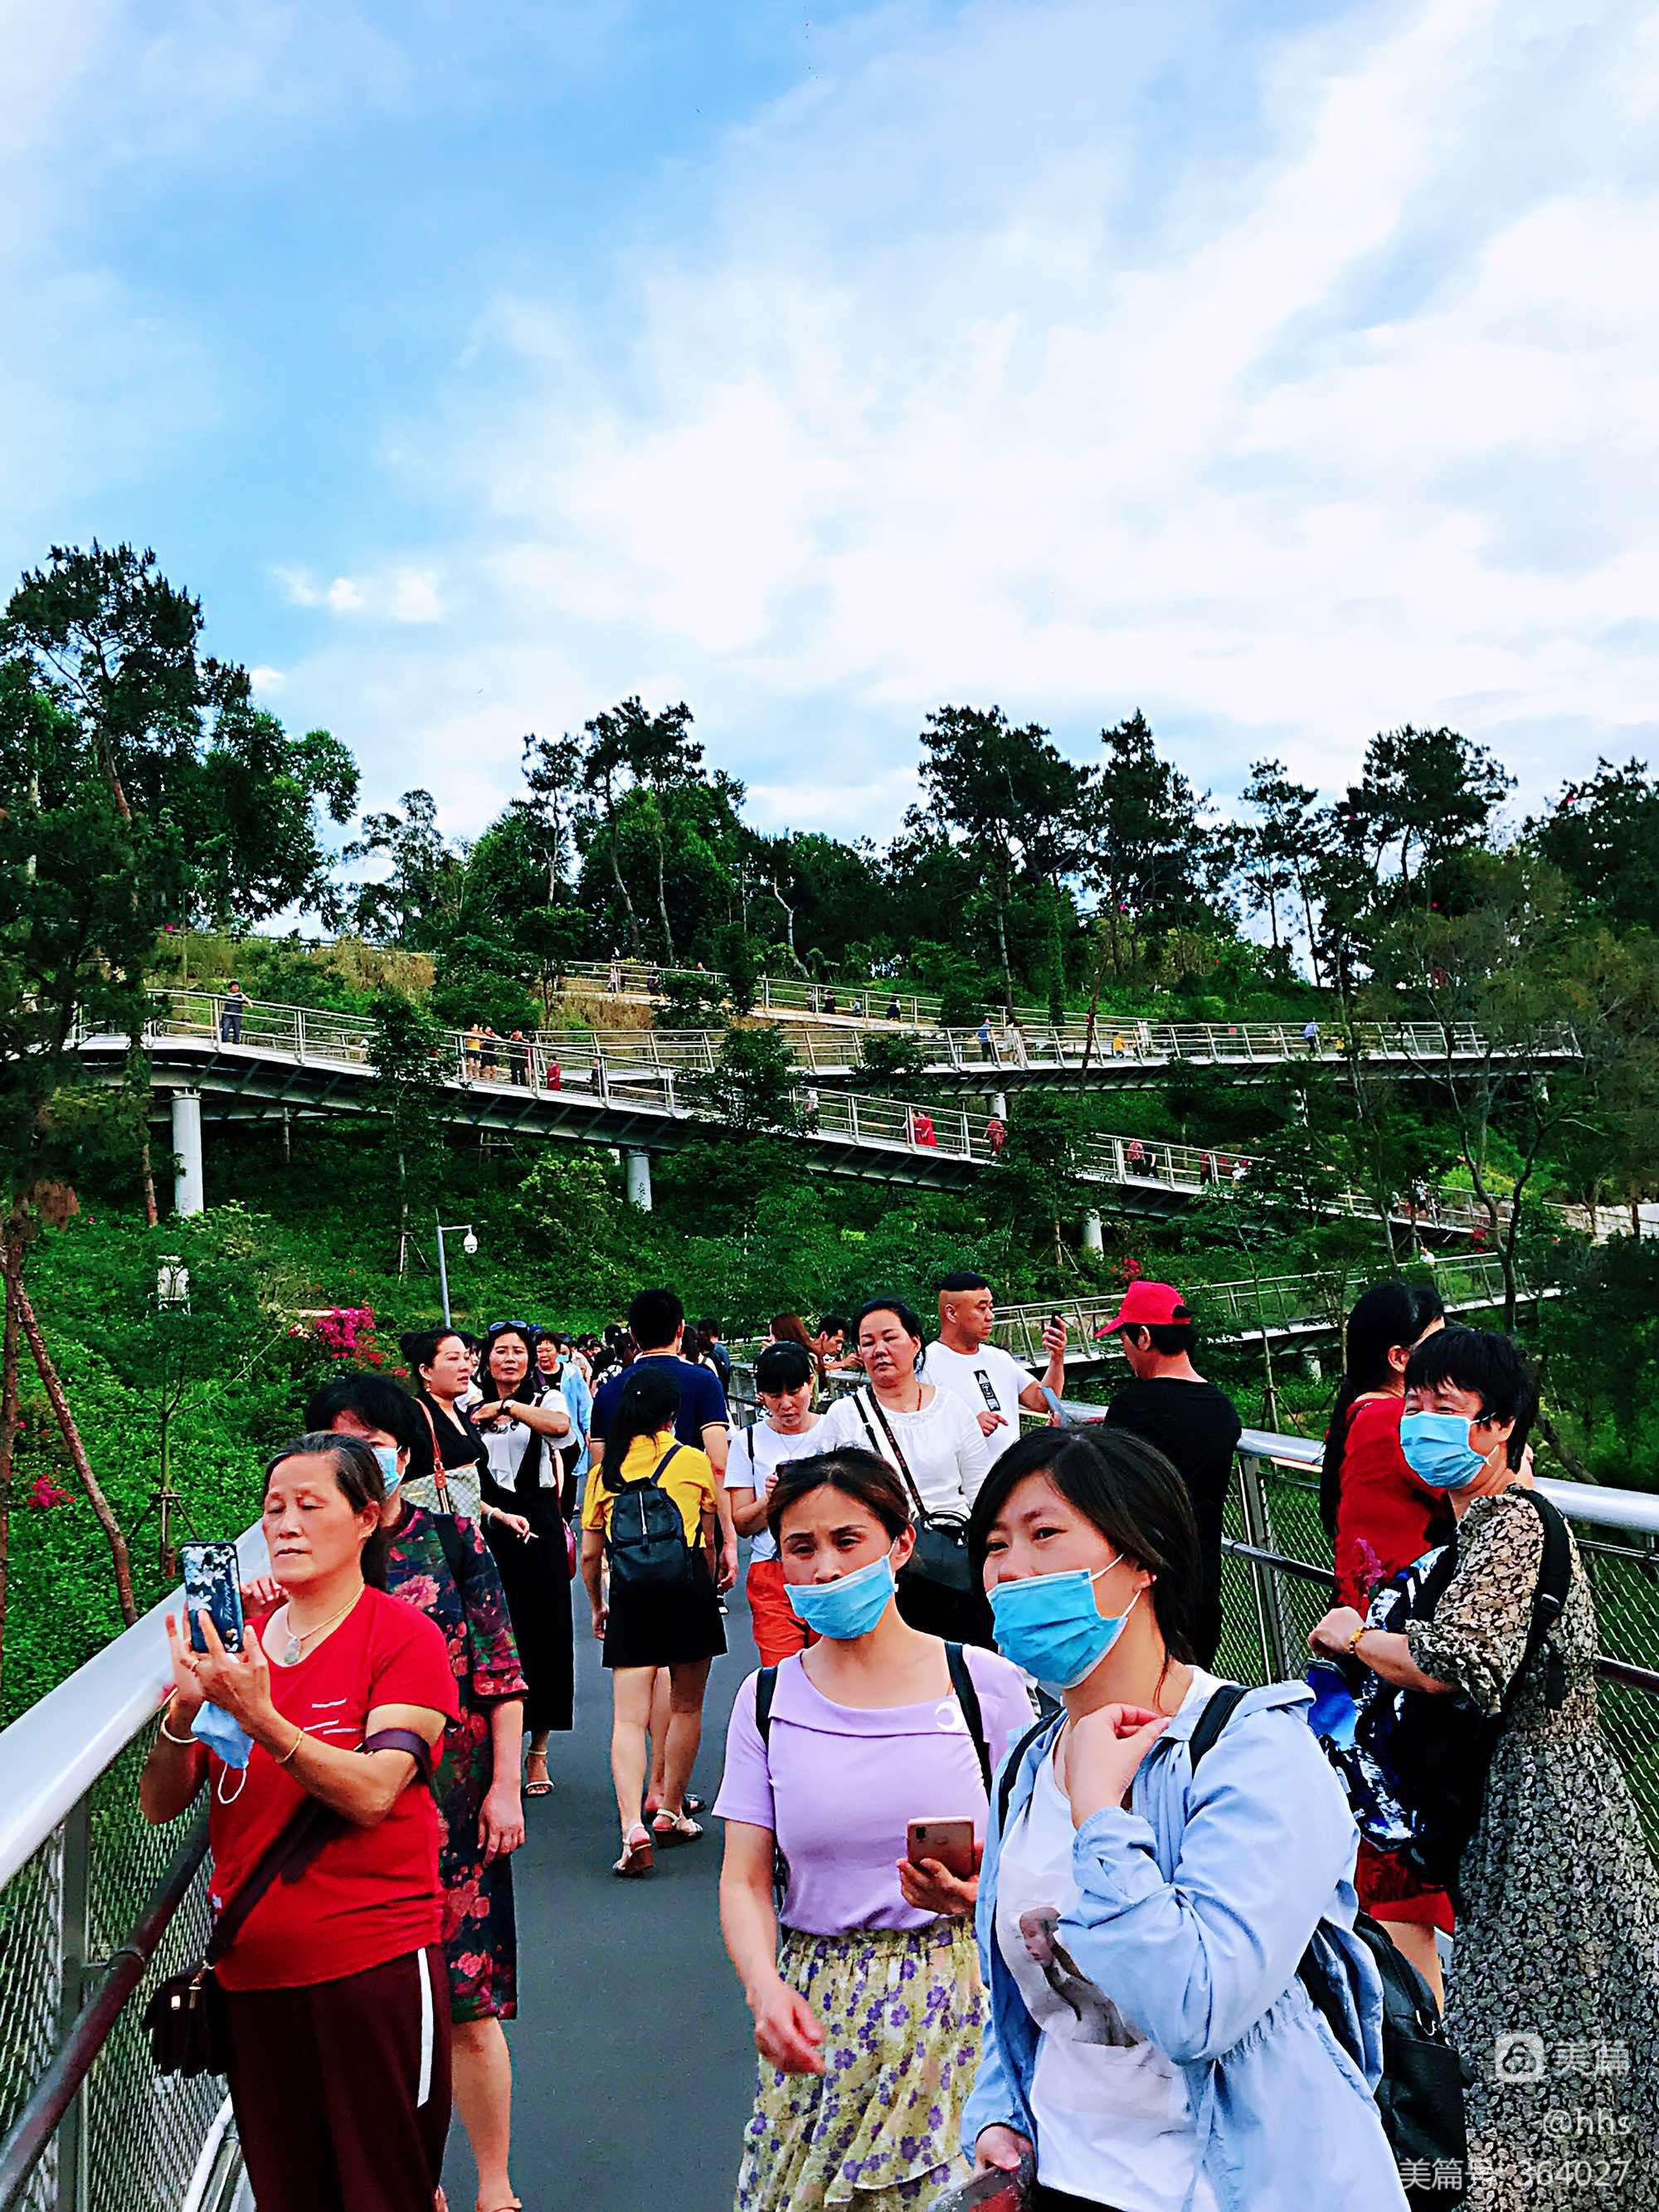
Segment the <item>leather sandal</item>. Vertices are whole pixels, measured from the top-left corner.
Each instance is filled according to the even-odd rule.
[[[652,1834],[641,1824],[635,1824],[626,1839],[622,1855],[613,1864],[612,1873],[621,1878],[631,1878],[650,1874],[653,1870],[654,1856]]]
[[[652,1824],[652,1835],[665,1849],[702,1839],[704,1831],[701,1824],[686,1814],[675,1814],[665,1810],[658,1814]]]

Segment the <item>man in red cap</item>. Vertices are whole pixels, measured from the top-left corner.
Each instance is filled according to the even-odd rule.
[[[1207,1669],[1214,1660],[1221,1632],[1220,1571],[1224,1508],[1243,1423],[1226,1394],[1200,1375],[1191,1358],[1197,1340],[1194,1319],[1179,1290],[1169,1284],[1138,1279],[1128,1285],[1117,1314],[1097,1334],[1118,1336],[1133,1379],[1121,1386],[1109,1402],[1105,1419],[1135,1433],[1164,1454],[1182,1477],[1197,1520],[1202,1565],[1202,1592],[1194,1638],[1198,1662]]]

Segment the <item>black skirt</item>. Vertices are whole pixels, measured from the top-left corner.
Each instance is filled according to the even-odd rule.
[[[633,1589],[611,1579],[602,1663],[609,1669],[689,1664],[724,1654],[726,1645],[716,1593],[705,1554],[700,1549],[693,1556],[691,1580],[674,1589]]]

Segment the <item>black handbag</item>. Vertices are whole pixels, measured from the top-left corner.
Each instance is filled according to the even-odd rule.
[[[141,2015],[157,2072],[190,2078],[206,2073],[226,2075],[229,2059],[228,2027],[223,1992],[212,1969],[228,1950],[255,1907],[279,1878],[289,1883],[299,1881],[327,1842],[347,1829],[344,1819],[315,1798],[307,1796],[267,1848],[240,1887],[221,1908],[200,1962],[159,1984]],[[362,1744],[362,1752],[402,1748],[416,1758],[418,1777],[430,1782],[431,1753],[424,1740],[408,1729],[382,1729]]]
[[[895,1435],[874,1393],[862,1389],[854,1394],[854,1400],[877,1456],[884,1457],[869,1416],[872,1408],[890,1449],[891,1457],[911,1497],[916,1534],[915,1548],[898,1580],[928,1583],[959,1600],[978,1594],[969,1552],[967,1517],[926,1508]]]

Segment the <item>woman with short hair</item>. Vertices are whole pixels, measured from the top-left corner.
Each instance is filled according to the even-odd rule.
[[[1193,1739],[1221,1685],[1195,1664],[1194,1640],[1204,1584],[1199,1532],[1182,1479],[1159,1452],[1131,1432],[1107,1427],[1034,1432],[1008,1447],[975,1498],[970,1534],[1003,1653],[1062,1702],[1012,1755],[987,1838],[976,1906],[981,1964],[989,1989],[989,2026],[963,2134],[981,2169],[1034,2164],[1033,2211],[1306,2212],[1311,2190],[1340,2212],[1403,2212],[1406,2198],[1374,2098],[1382,2000],[1376,1966],[1353,1930],[1354,1825],[1340,1786],[1302,1716],[1310,1692],[1299,1682],[1242,1692],[1195,1771]],[[1297,1970],[1310,1947],[1322,1994],[1318,2006]]]
[[[896,1601],[896,1576],[915,1543],[908,1500],[895,1470],[872,1454],[848,1447],[792,1462],[781,1469],[767,1511],[790,1602],[817,1638],[809,1649],[744,1681],[733,1702],[717,1815],[726,1822],[720,1913],[725,1942],[754,2017],[760,2080],[737,2184],[736,2212],[811,2212],[839,2201],[864,2212],[906,2212],[926,2204],[958,2166],[957,2130],[979,2049],[984,2002],[970,1929],[960,1909],[971,1887],[937,1863],[908,1863],[908,1823],[950,1817],[984,1832],[989,1777],[1010,1741],[1029,1726],[1032,1707],[1017,1670],[993,1652],[948,1646],[908,1625]],[[774,1908],[774,1869],[787,1872],[781,1908]]]
[[[926,1379],[922,1324],[913,1310],[901,1300],[877,1297],[867,1302],[854,1316],[854,1335],[867,1381],[857,1390],[836,1401],[824,1416],[820,1449],[827,1451],[849,1445],[874,1451],[898,1472],[915,1513],[921,1510],[963,1524],[992,1463],[992,1448],[963,1401]],[[901,1611],[911,1626],[927,1632],[981,1644],[990,1643],[989,1616],[977,1591],[956,1592],[912,1574],[904,1578],[900,1593]]]
[[[1553,2094],[1531,2065],[1504,2070],[1505,2050],[1539,2050],[1562,2073],[1561,2051],[1590,2052],[1598,2158],[1611,2146],[1659,2142],[1659,1887],[1623,1774],[1599,1724],[1595,1601],[1574,1541],[1562,1523],[1570,1576],[1564,1604],[1540,1637],[1534,1630],[1549,1517],[1530,1497],[1524,1446],[1537,1411],[1537,1391],[1518,1349],[1501,1334],[1457,1326],[1424,1337],[1407,1364],[1400,1446],[1418,1479],[1448,1498],[1455,1519],[1450,1579],[1430,1599],[1436,1579],[1420,1562],[1421,1613],[1409,1603],[1397,1628],[1397,1589],[1378,1595],[1369,1620],[1352,1606],[1335,1608],[1311,1632],[1314,1650],[1353,1660],[1387,1684],[1498,1722],[1478,1818],[1451,1883],[1459,1913],[1446,2014],[1448,2035],[1474,2066],[1468,2105],[1474,2212],[1512,2212],[1583,2198],[1557,2125],[1572,2083]],[[1622,2203],[1657,2202],[1650,2163],[1633,2153],[1629,2191],[1613,2183]]]
[[[303,1816],[308,1830],[304,1871],[269,1882],[215,1966],[229,2041],[228,2082],[240,2143],[260,2212],[432,2212],[450,2116],[450,2026],[439,1872],[440,1822],[427,1782],[432,1751],[459,1710],[444,1638],[428,1619],[364,1579],[382,1547],[383,1475],[370,1446],[352,1436],[307,1433],[278,1451],[265,1468],[261,1521],[281,1601],[270,1613],[250,1612],[240,1654],[227,1652],[206,1613],[198,1614],[207,1650],[198,1653],[169,1613],[166,1626],[173,1686],[140,1781],[140,1808],[152,1824],[171,1822],[208,1786],[213,1908],[222,1913],[279,1838]]]
[[[467,1413],[467,1401],[477,1402],[473,1355],[467,1338],[458,1329],[447,1327],[404,1334],[398,1342],[415,1382],[416,1402],[422,1408],[429,1427],[430,1451],[417,1455],[405,1482],[406,1495],[427,1510],[458,1514],[487,1527],[499,1509],[484,1502],[482,1484],[489,1465],[488,1450]],[[516,1530],[529,1524],[514,1515],[507,1524]]]
[[[423,1416],[407,1394],[379,1373],[343,1372],[314,1392],[306,1407],[307,1428],[359,1437],[380,1460],[386,1495],[381,1514],[386,1589],[431,1620],[444,1638],[460,1703],[460,1719],[446,1729],[432,1781],[441,1820],[440,1875],[445,1893],[444,1945],[453,2038],[454,2099],[473,2154],[480,2205],[491,2212],[516,2204],[509,2174],[512,2082],[510,2059],[501,2022],[517,2014],[517,1946],[511,1857],[525,1839],[520,1774],[526,1691],[501,1583],[489,1547],[472,1522],[426,1512],[401,1493],[400,1484],[426,1431]]]

